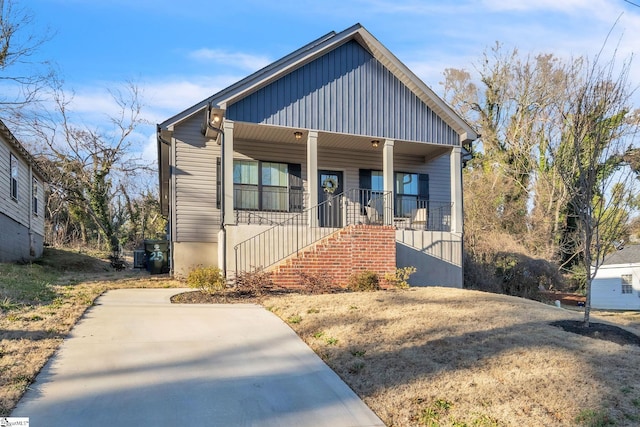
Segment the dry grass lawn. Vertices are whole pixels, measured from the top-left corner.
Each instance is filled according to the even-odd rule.
[[[522,299],[473,291],[441,288],[415,288],[405,291],[387,291],[322,295],[276,295],[263,298],[262,304],[285,320],[350,386],[380,417],[388,426],[495,426],[640,425],[640,384],[638,373],[640,346],[625,346],[573,334],[549,325],[551,321],[581,319],[581,314]],[[98,296],[108,289],[138,287],[165,287],[184,286],[180,282],[112,271],[104,261],[63,251],[48,251],[43,264],[19,266],[0,264],[0,416],[8,414],[39,371],[77,321]],[[601,312],[592,316],[622,325],[640,335],[640,313]]]
[[[73,252],[48,249],[43,264],[22,265],[0,264],[0,416],[7,416],[38,373],[85,311],[99,295],[109,289],[151,287],[172,287],[182,285],[176,281],[152,278],[147,275],[134,272],[115,272],[106,261]]]
[[[381,418],[388,426],[440,425],[447,426],[499,426],[640,425],[640,384],[638,373],[640,362],[640,347],[620,345],[569,333],[548,324],[553,320],[580,319],[581,314],[522,299],[473,291],[442,288],[414,288],[408,291],[384,291],[373,293],[352,293],[314,296],[292,295],[265,299],[264,305],[286,321],[352,388]],[[640,314],[603,313],[608,321],[620,319],[631,330],[640,334]]]

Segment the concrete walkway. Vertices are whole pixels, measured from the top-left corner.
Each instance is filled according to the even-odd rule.
[[[196,305],[170,304],[169,297],[183,290],[171,289],[112,290],[101,296],[76,326],[12,413],[11,417],[29,417],[31,427],[108,426],[379,426],[385,425],[297,336],[284,322],[260,306],[247,304],[219,305]]]

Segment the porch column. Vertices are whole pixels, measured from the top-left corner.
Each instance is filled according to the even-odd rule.
[[[393,224],[394,201],[395,201],[394,192],[394,169],[393,156],[394,140],[385,140],[383,151],[383,189],[385,193],[390,192],[390,196],[386,196],[385,200],[383,218],[385,226]]]
[[[450,155],[451,199],[453,205],[451,215],[451,233],[463,233],[463,197],[462,180],[461,147],[453,147]]]
[[[224,212],[222,212],[222,216],[223,224],[227,225],[231,225],[235,224],[234,211],[233,169],[234,137],[234,122],[230,120],[224,120],[223,129],[222,144],[224,144],[224,157],[222,160],[224,164],[224,177],[223,181],[224,185],[223,193],[224,201]]]
[[[306,208],[317,206],[318,202],[318,169],[317,146],[318,131],[309,131],[307,141],[307,184],[309,196],[308,199],[308,205],[303,207]],[[316,226],[317,219],[315,215],[310,215],[308,220],[311,227]]]

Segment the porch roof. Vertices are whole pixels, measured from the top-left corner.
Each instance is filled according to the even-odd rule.
[[[308,130],[295,128],[240,122],[234,122],[234,138],[247,141],[282,143],[288,143],[298,145],[306,145]],[[346,151],[378,151],[382,156],[382,148],[385,140],[379,137],[322,131],[318,131],[318,147],[333,148]],[[394,153],[403,155],[423,156],[426,160],[437,157],[450,151],[452,147],[439,144],[431,144],[422,142],[395,140]],[[372,148],[372,140],[380,140],[379,148]],[[298,131],[302,133],[302,138],[298,140],[293,134]]]

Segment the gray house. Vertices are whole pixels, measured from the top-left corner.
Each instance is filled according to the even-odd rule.
[[[40,257],[43,251],[44,229],[44,175],[34,161],[32,157],[13,135],[2,121],[0,121],[0,262],[28,260]]]
[[[359,23],[339,33],[329,33],[158,125],[158,146],[161,207],[169,222],[171,265],[174,274],[183,275],[197,265],[218,265],[229,274],[261,268],[272,269],[283,284],[294,285],[290,270],[332,275],[340,282],[342,274],[369,268],[384,274],[404,265],[418,268],[410,283],[417,285],[462,286],[462,208],[461,153],[477,136],[473,129]]]

